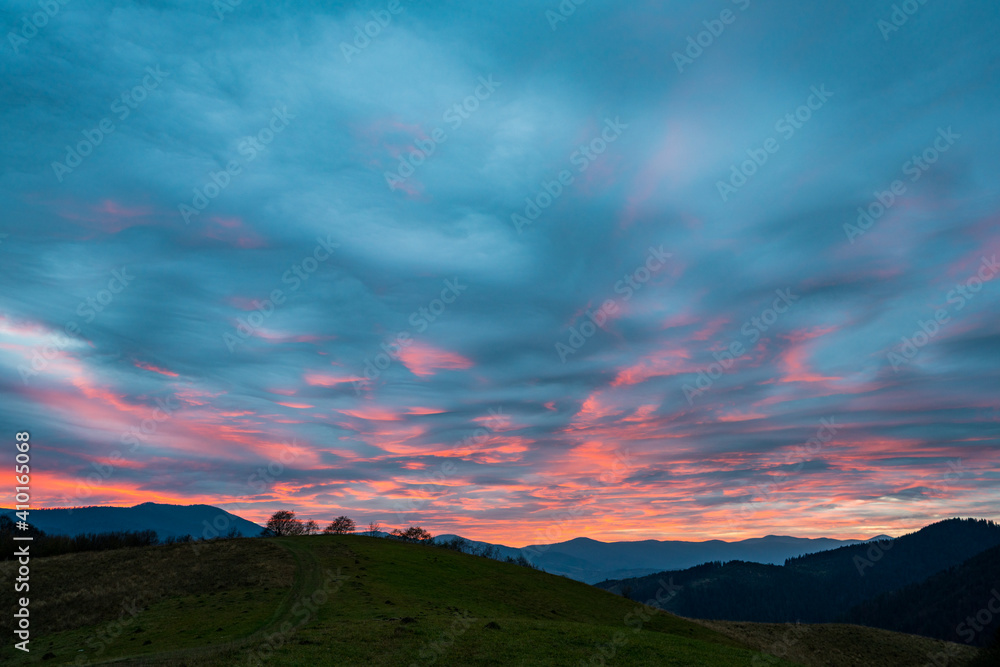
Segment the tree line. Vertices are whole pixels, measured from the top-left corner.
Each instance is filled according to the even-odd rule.
[[[356,521],[346,516],[340,516],[334,519],[321,531],[316,521],[312,520],[303,521],[297,517],[295,512],[290,510],[279,510],[269,518],[260,536],[269,537],[326,534],[334,534],[339,535],[354,534],[358,532]],[[428,531],[416,526],[412,526],[405,529],[394,529],[388,535],[394,538],[412,542],[429,542],[434,538]],[[382,532],[382,525],[377,521],[373,521],[360,533],[377,538]]]
[[[418,526],[411,526],[404,529],[396,528],[385,534],[380,523],[376,521],[370,522],[365,530],[358,531],[355,521],[345,516],[337,517],[321,531],[314,520],[303,521],[295,516],[295,512],[290,510],[279,510],[271,516],[261,534],[263,536],[296,536],[301,535],[332,534],[345,535],[358,533],[372,537],[385,537],[413,543],[432,545],[471,555],[484,557],[532,568],[539,569],[521,554],[503,557],[499,548],[494,545],[474,543],[459,537],[455,537],[449,540],[436,542],[430,532]]]
[[[30,524],[27,530],[17,530],[13,521],[6,515],[0,515],[0,559],[6,560],[14,558],[16,543],[14,539],[15,534],[20,537],[32,537],[31,546],[31,556],[42,557],[89,551],[98,551],[155,545],[160,543],[156,532],[152,530],[134,531],[112,531],[100,533],[90,533],[73,536],[61,535],[50,535]]]
[[[384,531],[379,521],[372,521],[364,528],[360,529],[354,520],[346,516],[338,516],[321,530],[316,520],[300,520],[292,510],[279,510],[270,517],[261,533],[262,537],[317,535],[345,535],[356,534],[394,539],[411,543],[432,545],[470,555],[483,557],[539,569],[522,555],[506,556],[494,545],[474,543],[458,537],[445,541],[435,541],[431,533],[418,525]],[[161,541],[155,530],[127,531],[113,531],[75,535],[50,535],[30,524],[26,531],[16,531],[17,535],[33,537],[32,554],[41,557],[88,551],[98,551],[136,547],[201,542],[190,535],[170,536]],[[8,515],[0,515],[0,560],[10,559],[15,551],[15,525]],[[233,539],[243,536],[234,528],[224,536],[213,539]]]

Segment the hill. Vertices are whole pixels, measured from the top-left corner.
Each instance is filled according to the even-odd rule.
[[[246,537],[257,537],[263,527],[219,508],[208,505],[193,505],[187,506],[147,502],[131,507],[90,507],[59,509],[31,509],[29,520],[32,525],[51,535],[67,535],[72,536],[89,533],[154,530],[160,540],[188,535],[194,538],[224,536],[232,530]],[[0,513],[14,518],[14,509],[0,509]]]
[[[938,573],[923,581],[863,602],[851,610],[845,617],[851,622],[959,642],[982,644],[996,636],[1000,625],[1000,546],[986,550],[959,565]]]
[[[781,566],[738,561],[708,563],[684,570],[663,572],[651,576],[602,582],[597,586],[643,600],[665,580],[681,587],[677,594],[663,604],[663,608],[684,616],[717,620],[771,622],[832,622],[846,619],[852,608],[875,597],[922,581],[1000,544],[1000,526],[987,520],[951,519],[927,526],[919,531],[890,540],[854,545],[791,559]],[[990,589],[980,590],[985,602]],[[982,634],[976,643],[983,644],[988,638]]]
[[[500,559],[522,555],[543,570],[588,583],[628,577],[636,577],[672,569],[679,569],[717,560],[740,560],[779,564],[792,557],[858,543],[854,540],[768,536],[733,542],[714,540],[697,542],[656,540],[603,542],[587,538],[578,538],[554,544],[541,544],[520,548],[471,540],[466,541],[483,552],[489,548]],[[232,530],[245,537],[258,537],[263,527],[219,508],[207,505],[187,506],[147,502],[133,507],[95,507],[31,510],[30,523],[50,535],[77,535],[91,533],[154,530],[160,541],[190,535],[195,539],[225,536]],[[435,540],[440,542],[459,537],[455,535],[439,535]],[[0,509],[0,515],[5,514],[13,518],[14,510]]]
[[[31,654],[16,656],[19,663],[61,664],[118,660],[115,664],[260,665],[578,665],[582,664],[738,666],[812,664],[788,662],[751,649],[748,642],[694,622],[652,609],[581,583],[531,569],[434,547],[361,536],[305,536],[284,538],[221,540],[193,545],[172,545],[64,555],[32,561],[32,626],[35,631]],[[889,667],[913,664],[913,657],[946,646],[943,642],[894,634],[903,656],[880,663]],[[881,646],[859,628],[858,650],[871,652]],[[0,632],[11,632],[10,600],[0,616]],[[8,642],[0,648],[0,661],[12,660],[15,650]],[[0,564],[0,575],[11,576],[14,563]],[[826,628],[816,627],[816,641],[826,635]]]

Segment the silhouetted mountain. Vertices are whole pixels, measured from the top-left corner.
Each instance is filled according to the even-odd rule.
[[[754,538],[733,542],[714,540],[699,542],[650,540],[606,543],[584,537],[549,545],[532,545],[521,550],[531,561],[548,572],[560,574],[590,583],[613,577],[633,577],[670,569],[680,569],[712,561],[746,560],[761,563],[781,564],[788,558],[862,542],[858,540],[813,539],[771,535],[761,538]]]
[[[469,545],[465,552],[480,550],[492,547],[497,551],[491,556],[498,560],[502,560],[508,557],[516,558],[521,553],[521,549],[502,545],[468,539],[454,534],[436,535],[433,540],[438,543],[443,543],[455,539],[464,540]]]
[[[995,635],[1000,624],[1000,545],[982,552],[959,565],[940,572],[919,583],[909,585],[895,591],[877,596],[854,607],[844,618],[849,622],[927,636],[955,642],[984,645]]]
[[[776,622],[829,622],[847,619],[852,608],[875,597],[922,581],[1000,544],[1000,526],[990,521],[970,519],[949,519],[898,538],[848,546],[790,559],[782,566],[739,561],[723,563],[718,561],[679,571],[667,571],[644,577],[601,582],[597,586],[643,601],[656,597],[659,590],[662,601],[659,607],[684,616],[719,620]],[[979,592],[984,601],[989,597],[991,588],[987,587]],[[880,613],[872,609],[873,619]]]
[[[839,540],[824,538],[799,538],[784,536],[768,536],[733,542],[714,540],[699,542],[646,540],[640,541],[603,542],[587,538],[576,538],[565,542],[519,548],[469,540],[475,546],[496,546],[500,558],[524,556],[535,565],[546,571],[589,583],[593,583],[611,578],[637,577],[669,569],[678,569],[716,560],[752,560],[757,562],[779,564],[792,557],[861,542],[856,540]],[[435,539],[442,541],[458,536],[444,535]]]
[[[65,509],[31,509],[29,519],[31,524],[51,535],[66,535],[73,536],[89,533],[154,530],[160,540],[188,535],[196,539],[226,536],[233,528],[244,537],[257,537],[262,530],[261,526],[218,508],[207,505],[193,505],[185,506],[147,502],[133,507],[88,507]],[[0,508],[0,513],[9,516],[16,521],[13,510]]]

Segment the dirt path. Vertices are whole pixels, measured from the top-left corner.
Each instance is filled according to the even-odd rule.
[[[285,640],[312,619],[312,614],[304,615],[302,601],[309,598],[326,584],[327,577],[323,570],[314,550],[301,540],[283,540],[279,538],[273,541],[283,548],[295,561],[295,572],[293,584],[267,621],[243,638],[217,644],[116,658],[90,664],[101,664],[156,666],[192,662],[199,664],[238,664],[245,665],[260,664],[274,645],[278,644],[281,638]],[[282,632],[283,624],[291,624],[291,629]]]

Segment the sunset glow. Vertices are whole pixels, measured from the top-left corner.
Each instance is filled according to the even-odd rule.
[[[260,523],[281,508],[324,523],[339,515],[517,546],[576,538],[734,540],[771,534],[839,538],[897,535],[954,516],[1000,519],[1000,196],[997,186],[995,52],[925,47],[937,27],[953,24],[946,3],[926,3],[917,19],[885,41],[875,26],[884,8],[851,2],[850,40],[829,34],[830,8],[752,5],[716,43],[680,71],[674,54],[708,16],[700,3],[653,3],[640,9],[588,4],[553,29],[538,5],[495,3],[477,16],[412,6],[348,63],[341,46],[360,19],[355,11],[286,6],[216,18],[133,5],[86,23],[56,21],[7,67],[8,103],[0,251],[0,417],[6,432],[32,431],[34,508],[166,502],[215,505]],[[107,104],[142,84],[147,65],[169,73],[122,119]],[[71,170],[68,156],[106,116],[115,127]],[[997,43],[991,23],[962,16],[962,40]],[[932,149],[936,158],[914,180],[907,172]],[[70,47],[118,55],[67,59]],[[906,190],[885,203],[897,178]]]

